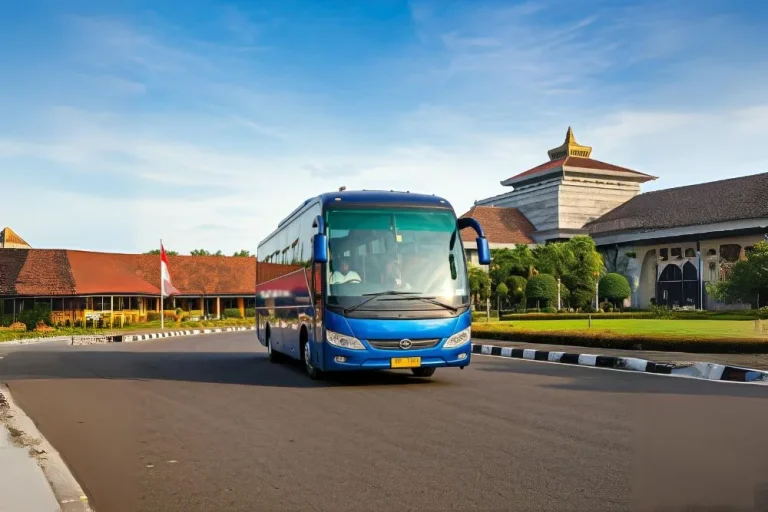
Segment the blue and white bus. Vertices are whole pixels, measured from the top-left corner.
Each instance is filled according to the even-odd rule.
[[[470,218],[458,219],[450,203],[441,197],[403,192],[341,191],[309,198],[279,224],[276,230],[259,244],[257,254],[256,319],[258,337],[274,363],[289,358],[302,361],[310,378],[317,379],[325,372],[385,369],[409,369],[415,376],[428,377],[439,367],[466,367],[471,359],[471,320],[469,283],[460,230],[470,228],[476,232],[479,262],[487,265],[490,258],[488,243],[478,222]]]

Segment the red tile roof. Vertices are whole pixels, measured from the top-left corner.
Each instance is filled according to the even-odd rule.
[[[68,262],[67,251],[44,249],[17,249],[13,251],[24,251],[28,253],[25,262],[18,275],[15,283],[16,293],[20,295],[72,295],[75,290],[75,282]],[[0,254],[4,252],[9,249],[3,249]]]
[[[524,177],[531,176],[542,173],[557,168],[561,168],[563,164],[567,159],[567,157],[562,158],[546,162],[528,170],[511,177],[504,181],[516,180]]]
[[[156,260],[157,286],[149,282],[139,272],[140,263],[145,255],[120,254],[79,251],[67,251],[70,268],[76,284],[76,290],[78,294],[98,294],[119,293],[142,294],[159,294],[159,255],[152,258]],[[176,283],[172,273],[172,282]]]
[[[80,251],[40,249],[1,249],[0,254],[0,295],[53,296],[103,294],[116,294],[159,295],[160,255],[117,254]],[[255,293],[256,271],[256,260],[252,257],[200,256],[169,256],[169,269],[174,286],[184,295],[250,295]]]
[[[504,180],[501,184],[511,184],[512,181],[518,181],[522,178],[535,176],[554,169],[571,170],[566,168],[578,168],[613,171],[629,173],[645,178],[645,182],[656,178],[656,177],[630,169],[597,160],[589,158],[569,156],[547,162]]]
[[[172,283],[182,294],[214,294],[251,295],[255,293],[256,273],[256,257],[196,256],[168,256],[168,265]],[[141,255],[135,262],[138,268],[137,273],[159,290],[160,283],[159,256],[155,255]]]
[[[476,206],[460,217],[470,217],[476,219],[481,225],[490,243],[514,244],[530,244],[534,242],[530,235],[535,229],[528,219],[516,208],[489,206]],[[474,242],[476,237],[474,232],[469,229],[461,230],[461,237],[464,242]]]

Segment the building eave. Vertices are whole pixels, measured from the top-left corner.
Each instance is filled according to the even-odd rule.
[[[768,230],[768,218],[761,218],[757,219],[748,219],[679,227],[643,231],[637,230],[623,232],[597,233],[590,235],[598,246],[607,245],[624,244],[642,241],[697,235],[725,234],[724,233],[748,230]]]

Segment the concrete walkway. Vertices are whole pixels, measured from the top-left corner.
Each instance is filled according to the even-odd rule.
[[[0,429],[0,510],[7,511],[51,512],[62,510],[41,468],[34,457],[30,453],[30,447],[24,446],[24,434],[12,427],[10,431],[4,424]]]
[[[768,370],[768,354],[712,354],[657,351],[625,350],[591,347],[572,346],[491,340],[478,338],[473,340],[475,343],[544,351],[561,351],[569,353],[597,354],[609,356],[630,357],[645,359],[657,362],[681,363],[692,362],[707,362],[761,370]]]

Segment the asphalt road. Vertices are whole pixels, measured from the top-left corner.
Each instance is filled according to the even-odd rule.
[[[405,373],[382,372],[321,383],[311,382],[298,367],[271,365],[251,332],[88,347],[0,347],[0,380],[7,382],[15,398],[62,455],[89,496],[95,511],[258,511],[303,510],[343,511],[556,510],[768,510],[768,387],[709,382],[477,356],[466,370],[440,370],[429,380],[412,379]]]

